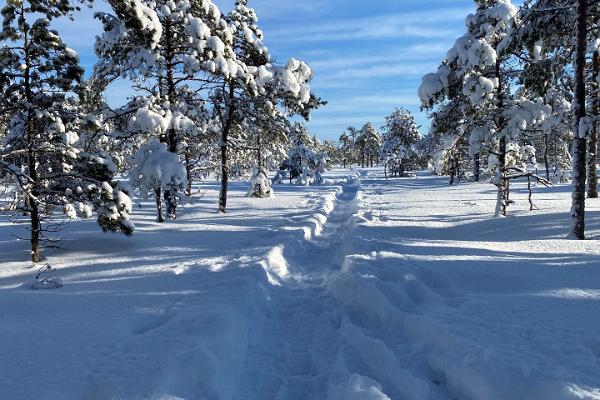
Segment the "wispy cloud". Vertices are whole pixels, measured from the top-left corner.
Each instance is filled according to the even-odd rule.
[[[305,23],[301,26],[285,26],[270,32],[269,36],[296,42],[316,42],[353,40],[368,40],[388,38],[416,37],[429,38],[455,36],[461,31],[457,28],[471,9],[463,8],[445,8],[435,12],[425,11],[391,14],[370,16],[359,18],[351,18],[333,21],[330,19],[310,21],[310,25]],[[298,34],[299,30],[303,34]]]

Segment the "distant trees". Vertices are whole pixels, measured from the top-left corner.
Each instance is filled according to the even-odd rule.
[[[373,125],[372,123],[368,122],[361,128],[356,140],[358,147],[360,150],[360,155],[361,165],[364,167],[373,166],[374,162],[378,163],[379,151],[381,144],[381,135]]]

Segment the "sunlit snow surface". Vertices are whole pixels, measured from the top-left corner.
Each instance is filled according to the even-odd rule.
[[[217,184],[209,183],[181,209],[178,221],[157,224],[150,203],[135,212],[137,230],[132,238],[99,233],[93,221],[71,222],[65,231],[64,250],[45,250],[65,287],[42,292],[19,287],[36,273],[27,266],[27,242],[16,240],[11,234],[25,235],[21,227],[0,219],[0,399],[303,399],[362,400],[385,399],[535,400],[600,399],[600,245],[600,200],[588,201],[589,241],[565,241],[571,187],[535,188],[534,201],[540,210],[529,213],[525,191],[518,185],[512,190],[515,201],[508,218],[492,219],[495,201],[494,187],[484,183],[448,187],[446,179],[421,174],[416,178],[385,181],[380,170],[333,170],[322,187],[274,186],[275,198],[246,199],[247,183],[234,183],[228,215],[216,214]]]

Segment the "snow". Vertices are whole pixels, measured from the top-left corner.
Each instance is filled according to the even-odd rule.
[[[51,276],[65,286],[37,292],[22,284],[31,283],[38,270],[28,268],[27,244],[10,235],[25,233],[25,226],[0,219],[0,311],[2,318],[0,360],[11,365],[0,376],[3,397],[11,399],[177,399],[478,400],[600,400],[600,320],[596,317],[600,309],[600,249],[595,241],[566,241],[570,185],[534,189],[534,201],[540,210],[530,213],[523,182],[512,185],[511,217],[492,219],[496,189],[487,183],[448,187],[446,179],[419,173],[416,178],[384,180],[383,169],[333,170],[325,173],[323,186],[276,185],[277,197],[260,199],[245,196],[248,182],[232,182],[229,214],[216,214],[217,182],[203,182],[201,193],[182,205],[178,220],[163,224],[155,223],[151,201],[131,215],[138,229],[133,238],[97,233],[92,221],[73,221],[65,228],[64,250],[46,249],[47,262],[57,269]],[[589,237],[600,237],[600,203],[588,201]]]
[[[158,189],[167,190],[178,189],[180,190],[187,185],[187,178],[185,169],[180,162],[179,158],[176,154],[169,152],[165,143],[160,143],[157,139],[153,139],[142,146],[132,158],[132,167],[129,177],[131,186],[138,189],[142,198],[146,198],[149,192],[153,192]]]

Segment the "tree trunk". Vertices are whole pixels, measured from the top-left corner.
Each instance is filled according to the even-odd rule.
[[[548,135],[544,133],[544,162],[546,178],[549,182],[550,180],[550,168],[548,156],[549,155],[548,140]]]
[[[585,65],[586,61],[587,33],[586,23],[587,17],[587,0],[578,0],[577,13],[576,48],[575,77],[574,136],[573,149],[573,187],[571,215],[572,220],[571,231],[571,237],[581,240],[585,239],[585,200],[586,178],[586,138],[579,137],[579,131],[582,121],[586,115]]]
[[[260,171],[263,165],[262,160],[262,153],[261,140],[260,133],[257,133],[257,165]]]
[[[176,103],[175,94],[175,87],[173,71],[174,69],[174,52],[172,44],[172,35],[171,26],[168,22],[165,26],[165,32],[166,48],[168,59],[166,68],[167,76],[167,89],[168,99],[171,106]],[[167,215],[169,219],[176,219],[177,199],[175,190],[173,188],[165,190],[164,194],[167,210]],[[178,142],[176,130],[172,127],[167,131],[167,143],[169,152],[177,154]]]
[[[478,153],[474,155],[473,169],[474,179],[475,182],[479,182],[480,180],[480,154]]]
[[[498,184],[497,202],[495,216],[507,216],[508,195],[509,197],[507,183],[509,182],[506,178],[506,138],[500,138],[498,157],[497,186]]]
[[[31,189],[25,193],[25,197],[29,202],[30,228],[31,260],[35,263],[41,260],[40,251],[41,221],[38,200],[38,186],[37,161],[35,145],[33,121],[33,117],[31,109],[27,113],[26,128],[28,149],[27,150],[27,163],[28,173],[31,180]],[[28,101],[32,103],[33,97],[31,90],[30,61],[30,43],[27,29],[24,33],[24,40],[23,40],[25,56],[25,63],[26,67],[24,73],[25,96]],[[21,17],[25,19],[23,8],[21,5]]]
[[[497,183],[498,186],[497,201],[495,213],[496,216],[507,216],[507,207],[509,199],[508,184],[508,180],[506,176],[506,150],[507,142],[505,136],[499,139],[498,160]],[[497,131],[501,132],[506,124],[502,112],[504,105],[504,91],[501,74],[501,61],[497,59],[495,70],[495,75],[498,82],[498,87],[497,91],[498,95],[498,102],[497,106],[499,115],[497,123]]]
[[[592,111],[594,119],[588,144],[588,198],[598,198],[598,175],[597,171],[598,167],[597,160],[598,136],[598,123],[597,119],[600,114],[600,101],[598,98],[598,78],[600,74],[600,53],[597,49],[593,55],[593,71],[592,80],[595,91],[595,95],[593,98]]]
[[[40,248],[41,220],[39,210],[39,206],[37,198],[38,193],[37,192],[38,179],[37,172],[37,164],[34,147],[33,128],[31,118],[34,116],[29,116],[27,122],[28,148],[28,172],[32,182],[32,188],[30,192],[26,194],[29,199],[30,223],[31,234],[30,238],[31,248],[31,260],[35,263],[40,261]]]
[[[219,198],[219,211],[222,213],[226,213],[227,204],[228,184],[229,165],[228,164],[228,138],[233,122],[235,112],[234,105],[235,86],[233,81],[229,81],[229,98],[227,119],[221,135],[221,186]]]
[[[187,181],[186,192],[187,196],[191,196],[192,194],[192,180],[193,182],[191,167],[189,146],[188,146],[185,151],[184,158],[185,156],[185,161],[186,175]]]
[[[155,196],[157,212],[157,222],[162,223],[164,222],[163,214],[162,209],[161,193],[161,189],[159,188],[155,190]]]

